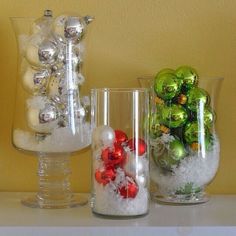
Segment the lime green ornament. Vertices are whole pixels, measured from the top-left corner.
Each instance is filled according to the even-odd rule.
[[[197,88],[193,88],[186,94],[187,96],[187,101],[186,105],[188,109],[195,112],[200,110],[202,105],[202,107],[203,107],[208,105],[210,101],[210,97],[206,91],[204,89],[196,87]]]
[[[201,189],[200,187],[195,187],[193,183],[191,182],[187,183],[184,185],[184,187],[179,188],[176,192],[176,194],[182,194],[180,195],[185,194],[191,194],[198,193],[202,190]]]
[[[157,95],[158,96],[164,100],[169,100],[175,97],[180,91],[180,86],[178,80],[178,79],[175,74],[171,73],[161,73],[161,74],[156,76],[155,78],[154,85],[154,90]]]
[[[150,113],[149,122],[149,131],[150,137],[155,139],[155,138],[159,137],[162,133],[160,129],[160,122],[159,115],[156,113],[152,113],[151,115]]]
[[[169,170],[170,170],[174,167],[173,166],[180,164],[179,163],[187,154],[184,147],[183,142],[182,144],[179,140],[175,139],[169,143],[169,146],[161,156],[159,151],[158,153],[158,150],[153,149],[153,158],[155,163],[162,168]]]
[[[175,71],[173,69],[169,68],[165,68],[161,70],[157,73],[156,78],[163,74],[169,73],[174,74],[175,74]]]
[[[209,131],[207,127],[205,126],[200,128],[200,127],[197,121],[193,121],[195,122],[189,122],[184,128],[184,138],[186,142],[190,144],[194,142],[198,142],[200,145],[201,143],[202,136],[205,140],[205,137],[209,136]]]
[[[183,87],[188,90],[196,86],[197,86],[199,77],[196,70],[193,68],[189,66],[182,66],[178,68],[175,73],[178,78],[183,81]]]
[[[205,146],[205,150],[207,151],[211,151],[213,147],[213,137],[210,135],[209,135],[205,137],[205,142],[204,140],[205,144],[204,142]]]
[[[214,123],[216,118],[215,117],[216,115],[214,111],[209,107],[205,107],[204,110],[204,124],[209,128],[211,128],[213,124]]]
[[[186,111],[183,106],[179,105],[173,104],[169,106],[163,106],[163,108],[161,110],[161,122],[170,128],[175,128],[180,127],[185,124],[188,118],[188,115]]]

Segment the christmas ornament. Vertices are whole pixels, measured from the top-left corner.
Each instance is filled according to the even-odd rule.
[[[138,187],[134,180],[129,177],[129,178],[126,184],[125,184],[121,187],[119,188],[119,192],[122,197],[125,198],[135,198],[138,192]]]
[[[147,146],[144,140],[140,138],[136,139],[137,138],[133,138],[129,140],[127,144],[131,151],[134,151],[135,153],[136,155],[136,153],[140,156],[144,154],[145,154],[146,150],[147,150]]]
[[[162,75],[163,74],[167,74],[167,73],[171,74],[175,74],[175,71],[173,69],[169,68],[165,68],[161,70],[156,74],[156,78]]]
[[[144,173],[148,168],[148,161],[144,158],[138,157],[138,158],[132,153],[128,153],[125,164],[124,168],[126,172],[126,173],[130,174],[130,175],[135,177],[136,175],[140,175]]]
[[[170,73],[166,73],[162,74],[158,75],[160,76],[155,77],[154,86],[154,90],[157,95],[161,98],[165,100],[168,100],[173,98],[178,94],[180,90],[180,86],[178,80],[178,79],[174,74]]]
[[[187,94],[187,102],[186,104],[189,110],[194,111],[198,111],[200,108],[201,105],[203,107],[209,104],[210,100],[210,98],[208,94],[204,89],[196,87],[197,88],[192,88]]]
[[[58,47],[57,47],[56,43],[48,40],[44,40],[39,46],[38,50],[38,54],[39,60],[42,64],[46,64],[46,65],[55,63],[57,59],[57,57],[59,53]]]
[[[185,124],[188,118],[188,115],[185,109],[180,105],[177,105],[173,104],[169,106],[163,106],[161,110],[161,123],[162,123],[168,127],[171,128],[176,128],[181,126]]]
[[[39,123],[42,124],[51,122],[57,120],[59,115],[58,112],[57,108],[51,104],[46,104],[45,108],[40,110],[39,113]]]
[[[107,168],[107,169],[100,171],[102,170],[96,170],[95,174],[95,178],[97,182],[104,185],[104,186],[110,182],[115,180],[116,176],[116,174],[114,168],[110,167]]]
[[[25,90],[30,93],[35,95],[38,94],[44,94],[46,93],[46,89],[50,75],[49,71],[45,69],[37,70],[34,69],[28,66],[25,72],[22,77],[22,84]]]
[[[175,73],[177,77],[181,80],[182,80],[184,89],[186,89],[188,90],[196,86],[197,86],[199,77],[195,69],[191,67],[187,66],[182,66],[178,68]]]
[[[183,94],[180,94],[177,99],[178,99],[178,103],[182,105],[184,105],[187,101],[187,96]]]
[[[70,40],[74,43],[78,43],[82,38],[84,34],[86,29],[86,25],[93,21],[93,17],[89,16],[82,17],[76,16],[71,16],[63,15],[56,18],[53,25],[53,30],[56,36],[60,42],[64,42],[68,40]]]
[[[166,147],[165,151],[161,153],[156,149],[153,150],[153,158],[156,164],[162,168],[169,170],[170,170],[180,162],[187,154],[184,147],[183,143],[176,139],[174,139],[174,140],[170,142],[168,147]]]
[[[128,141],[128,137],[127,137],[126,133],[121,130],[115,130],[115,142],[120,144],[125,143]]]
[[[93,143],[101,147],[113,147],[113,145],[115,141],[115,133],[113,129],[111,127],[107,126],[100,126],[96,128],[95,129],[93,133]]]
[[[209,131],[207,127],[205,126],[200,129],[199,124],[197,121],[195,121],[187,123],[185,127],[184,128],[184,137],[186,142],[189,143],[198,142],[202,139],[201,138],[206,136],[209,135]]]
[[[52,15],[52,11],[50,10],[45,10],[43,16],[35,20],[32,25],[32,34],[36,34],[40,33],[40,34],[44,33],[48,34],[50,29],[51,29],[51,25],[53,21]]]
[[[215,112],[209,107],[205,107],[204,110],[204,124],[209,128],[211,128],[214,123],[216,118],[215,117]]]
[[[126,159],[127,154],[124,149],[120,144],[116,143],[114,143],[114,147],[112,148],[106,148],[102,150],[101,159],[104,161],[105,165],[111,166],[120,165],[124,164],[124,162]]]

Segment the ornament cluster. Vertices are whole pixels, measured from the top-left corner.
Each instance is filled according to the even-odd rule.
[[[121,130],[114,130],[108,126],[101,126],[96,128],[93,134],[93,150],[98,150],[98,155],[96,156],[96,160],[99,164],[95,165],[95,172],[94,176],[97,183],[104,186],[108,186],[121,197],[125,199],[127,198],[132,199],[136,197],[139,191],[139,187],[141,184],[143,188],[146,185],[148,168],[148,161],[146,155],[147,149],[147,145],[143,139],[137,138],[133,138],[129,139],[126,133]]]
[[[31,28],[31,33],[22,47],[22,51],[23,57],[21,69],[22,77],[21,75],[23,88],[31,95],[30,106],[28,106],[27,115],[28,124],[30,128],[37,132],[44,133],[49,133],[54,127],[65,127],[73,125],[74,119],[82,123],[85,118],[89,103],[87,98],[81,99],[79,91],[81,86],[84,81],[84,77],[81,72],[83,60],[83,47],[82,42],[85,35],[87,26],[94,18],[88,16],[82,17],[78,16],[64,15],[53,18],[51,10],[44,11],[44,16],[34,21]],[[75,116],[72,121],[67,117]]]
[[[198,86],[199,78],[197,71],[193,68],[188,66],[182,66],[175,70],[169,69],[169,68],[159,71],[156,76],[154,82],[154,90],[155,112],[152,112],[149,118],[150,126],[150,134],[152,146],[152,154],[154,161],[159,167],[165,171],[170,171],[179,164],[181,160],[182,160],[195,152],[206,153],[212,149],[213,141],[213,126],[215,119],[215,113],[210,105],[210,97],[207,91]]]

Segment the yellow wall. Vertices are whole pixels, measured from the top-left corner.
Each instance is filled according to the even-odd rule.
[[[53,9],[56,15],[65,12],[78,12],[82,15],[90,14],[96,17],[90,33],[87,63],[87,87],[129,87],[138,86],[136,77],[146,74],[154,74],[163,67],[171,67],[175,68],[179,65],[188,64],[198,69],[200,75],[215,76],[221,76],[225,78],[220,96],[218,115],[219,132],[222,147],[220,168],[217,176],[209,188],[211,193],[236,193],[236,156],[234,151],[236,127],[236,15],[236,0],[119,0],[4,0],[0,0],[0,67],[1,71],[0,100],[0,191],[31,191],[37,189],[37,180],[36,175],[37,163],[36,158],[25,155],[13,149],[10,138],[15,90],[16,66],[16,43],[9,19],[10,16],[40,16],[45,8]],[[90,185],[90,151],[75,156],[72,160],[73,167],[72,184],[75,191],[89,191]]]

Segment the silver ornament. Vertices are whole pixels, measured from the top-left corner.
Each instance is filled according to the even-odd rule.
[[[39,115],[39,123],[42,124],[51,122],[57,120],[58,116],[59,116],[57,108],[51,104],[46,104],[45,108],[40,110]]]
[[[142,175],[136,177],[136,182],[137,180],[138,185],[140,185],[144,187],[147,186],[147,181],[148,183],[147,179],[147,175],[146,177],[143,173]]]
[[[72,40],[75,42],[81,40],[84,34],[85,29],[85,25],[82,20],[81,18],[77,17],[70,16],[66,19],[65,23],[65,25],[64,32],[65,38]]]
[[[59,51],[57,46],[54,42],[45,40],[39,46],[38,53],[39,59],[42,64],[52,64],[56,62]]]
[[[76,111],[76,116],[79,120],[83,120],[85,117],[86,113],[84,107],[80,106]]]
[[[22,76],[22,84],[25,90],[30,93],[36,95],[40,94],[44,94],[46,93],[46,89],[50,75],[49,71],[45,69],[37,70],[34,69],[28,66],[26,69],[26,70]]]
[[[148,161],[144,158],[139,156],[135,156],[133,153],[129,152],[128,151],[127,161],[124,168],[130,174],[134,176],[143,174],[144,173],[148,171]]]
[[[115,133],[113,129],[111,127],[104,125],[105,126],[100,126],[95,128],[93,132],[93,145],[95,145],[97,147],[112,147],[114,143],[115,139]]]

